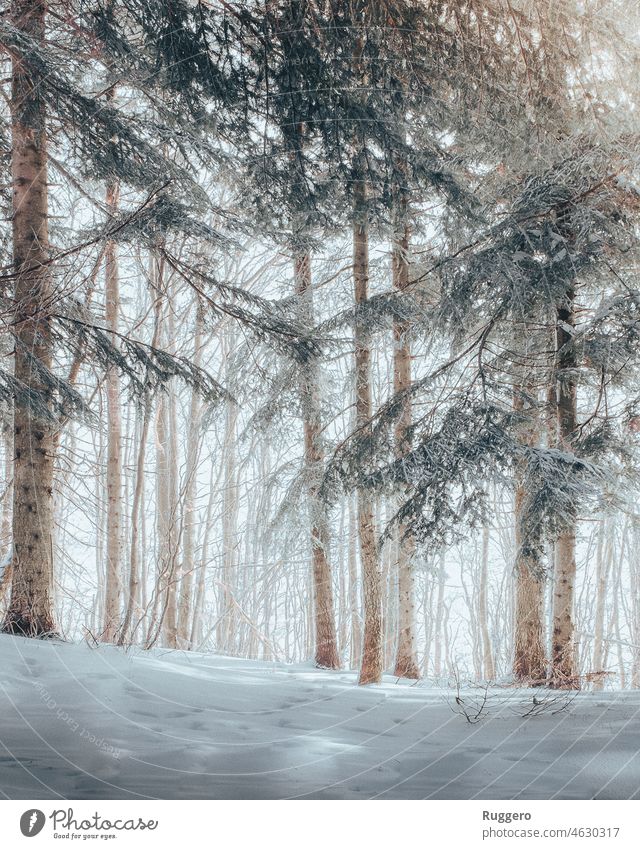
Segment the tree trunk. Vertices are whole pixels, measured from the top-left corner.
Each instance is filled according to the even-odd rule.
[[[363,605],[364,609],[364,636],[359,684],[380,683],[382,676],[382,652],[383,632],[381,580],[372,493],[361,487],[358,491],[358,529],[362,570]],[[364,305],[368,298],[368,225],[364,182],[357,179],[354,189],[353,255],[354,267],[354,290],[356,307]],[[372,400],[370,366],[371,356],[369,334],[362,319],[358,317],[355,323],[355,342],[356,426],[361,437],[367,431],[372,412]]]
[[[340,657],[346,656],[348,641],[349,601],[348,596],[346,566],[348,546],[348,539],[345,533],[347,516],[347,512],[345,508],[345,500],[341,498],[340,519],[338,531],[338,551],[337,555],[339,566],[339,587],[338,624],[337,628],[338,636],[338,652]]]
[[[634,520],[630,529],[632,544],[629,561],[630,567],[630,586],[631,596],[630,601],[632,614],[631,623],[632,660],[631,671],[631,687],[635,689],[640,688],[640,542],[639,530]]]
[[[237,578],[237,556],[238,544],[237,531],[239,500],[239,485],[236,459],[237,445],[237,427],[238,409],[234,400],[227,400],[226,405],[225,432],[222,451],[223,455],[223,484],[224,496],[223,500],[222,539],[223,552],[222,605],[217,632],[217,644],[220,651],[234,654],[237,626],[237,609],[235,597]],[[232,349],[234,340],[230,329],[226,335],[226,354]],[[229,381],[227,372],[227,386]]]
[[[0,509],[1,513],[0,526],[0,611],[4,608],[5,596],[8,600],[13,569],[12,562],[12,541],[11,537],[13,486],[13,433],[8,414],[12,412],[12,404],[9,400],[0,414],[6,413],[6,420],[0,421],[2,460],[4,471],[4,479],[0,485]],[[5,370],[13,370],[12,356],[13,350],[13,339],[9,333],[5,333],[0,338],[0,354]]]
[[[130,638],[133,642],[142,617],[141,615],[131,631],[134,613],[145,610],[147,600],[142,598],[143,592],[146,596],[146,580],[141,570],[139,540],[141,527],[144,523],[144,485],[146,449],[151,418],[151,399],[148,394],[144,400],[141,429],[138,449],[131,515],[130,565],[129,574],[128,595],[123,623],[120,633],[119,644],[124,645]],[[154,330],[151,345],[156,348],[160,331],[161,319],[161,300],[157,299],[154,314]],[[155,255],[150,255],[150,277],[154,279],[156,264]],[[141,550],[145,552],[144,533]],[[157,295],[154,287],[153,296]]]
[[[12,323],[15,342],[14,374],[21,387],[38,400],[38,410],[29,398],[16,399],[14,406],[14,456],[12,529],[13,543],[13,571],[10,603],[3,625],[3,631],[30,636],[50,635],[56,631],[53,609],[53,505],[54,439],[53,388],[43,373],[52,370],[53,348],[50,313],[55,295],[49,259],[47,168],[45,105],[41,96],[36,72],[20,56],[14,56],[12,63],[12,91],[11,102],[13,199],[12,218],[15,310]],[[44,41],[46,4],[43,0],[12,0],[11,23],[39,43]]]
[[[435,640],[433,673],[435,678],[438,679],[442,676],[442,649],[444,617],[445,610],[444,597],[446,575],[445,568],[445,554],[443,550],[440,555],[440,559],[438,573],[438,581],[436,607],[434,632],[435,634]]]
[[[140,589],[141,579],[139,563],[139,530],[145,469],[144,471],[146,449],[151,413],[149,399],[145,399],[136,466],[136,471],[131,512],[130,562],[128,594],[123,624],[120,631],[119,644],[124,645],[129,639],[134,613],[140,609]],[[134,639],[138,624],[137,622],[131,633],[131,640]]]
[[[357,555],[357,519],[353,499],[350,495],[348,501],[348,584],[351,630],[350,649],[350,666],[354,669],[359,668],[361,664],[362,642],[362,620],[358,594]]]
[[[177,497],[176,485],[177,477],[177,463],[175,433],[175,399],[170,381],[165,390],[159,394],[156,415],[156,512],[157,570],[153,609],[147,647],[154,646],[161,632],[166,647],[177,648],[177,617],[176,598],[178,530],[176,521]],[[173,336],[170,327],[164,328],[163,306],[159,305],[156,319],[159,323],[158,340],[162,343],[167,337],[170,347]],[[161,259],[156,270],[158,292],[164,292],[164,267]],[[171,298],[167,308],[172,309]]]
[[[396,533],[386,541],[381,550],[382,586],[382,599],[384,623],[384,639],[383,668],[394,668],[398,647],[398,567],[400,536]],[[385,523],[385,527],[390,524],[397,500],[390,498],[384,498],[384,514],[381,519]],[[376,523],[380,527],[380,519]]]
[[[13,440],[10,426],[6,424],[3,428],[2,438],[3,448],[3,460],[5,475],[4,489],[1,496],[2,502],[2,517],[0,525],[0,612],[4,607],[4,600],[9,596],[13,572],[11,530],[11,502],[13,495],[13,484],[12,480],[13,472],[12,462],[13,458]]]
[[[158,571],[156,587],[156,623],[154,643],[161,628],[164,638],[165,645],[171,648],[177,648],[177,634],[175,628],[175,618],[176,542],[175,501],[173,495],[172,467],[169,400],[163,392],[159,397],[156,419],[156,505],[158,552]]]
[[[316,358],[311,358],[303,367],[300,390],[303,421],[305,474],[309,507],[312,562],[315,635],[315,662],[318,667],[333,669],[341,668],[336,636],[331,566],[329,561],[330,547],[329,524],[326,508],[319,495],[323,472],[324,459],[321,441],[321,422],[318,365]],[[306,252],[294,257],[295,293],[299,297],[303,323],[309,327],[313,327],[313,299],[311,273],[311,256]]]
[[[573,611],[576,570],[576,515],[566,517],[565,527],[557,536],[554,578],[551,686],[557,689],[580,689],[575,667]],[[556,331],[556,359],[558,439],[560,449],[571,453],[577,429],[577,380],[576,375],[577,363],[575,351],[572,346],[573,330],[575,326],[575,292],[572,287],[566,294],[565,301],[557,308]]]
[[[120,607],[122,591],[122,486],[120,384],[117,368],[111,364],[106,373],[107,415],[107,459],[106,482],[107,504],[106,579],[105,592],[104,619],[101,637],[104,642],[115,642],[120,626]],[[112,343],[117,346],[119,304],[119,272],[116,242],[108,241],[105,252],[105,316],[107,325],[112,333]],[[106,203],[109,215],[116,216],[119,199],[119,187],[117,182],[109,182],[106,194]]]
[[[165,645],[171,648],[178,648],[178,613],[177,604],[180,575],[179,551],[180,541],[178,518],[179,514],[178,499],[178,443],[177,402],[174,382],[169,382],[167,389],[167,417],[166,421],[168,441],[168,454],[166,458],[168,466],[169,502],[168,551],[169,567],[166,597],[166,611],[163,623]],[[175,353],[175,342],[174,301],[170,292],[168,300],[169,308],[167,325],[168,337],[168,347],[171,353]]]
[[[604,666],[604,626],[608,580],[613,558],[613,529],[604,518],[599,527],[596,563],[596,602],[592,668],[592,672],[597,676],[594,680],[593,687],[595,691],[603,690],[605,681]]]
[[[489,529],[485,526],[482,533],[482,546],[478,598],[479,623],[482,642],[482,652],[484,679],[492,682],[495,678],[495,669],[488,622],[488,576],[489,546],[490,538]]]
[[[397,646],[394,675],[411,679],[419,679],[420,675],[415,644],[415,596],[414,573],[415,541],[407,526],[401,525],[398,529],[397,564],[397,576],[398,598]],[[393,326],[394,358],[394,393],[406,393],[411,388],[411,356],[409,323],[394,317]],[[401,293],[409,283],[408,251],[409,247],[409,229],[404,220],[406,216],[406,203],[403,203],[400,213],[401,229],[394,242],[392,257],[393,288]],[[401,412],[395,424],[395,441],[396,457],[402,457],[410,448],[410,429],[412,421],[411,398],[405,394],[401,403]]]
[[[542,541],[540,530],[527,525],[525,512],[527,492],[525,486],[524,469],[520,467],[515,471],[516,483],[514,504],[516,545],[515,564],[516,589],[515,596],[513,673],[516,680],[533,685],[543,684],[546,679],[546,665],[544,641],[544,612],[545,584],[540,554]],[[539,443],[539,431],[534,421],[526,421],[520,427],[523,444],[533,447]],[[525,396],[534,394],[535,388],[529,384],[515,389],[513,405],[516,413],[525,413]],[[529,415],[534,416],[536,411],[528,410]]]
[[[183,550],[182,573],[178,614],[178,646],[186,650],[192,648],[190,641],[190,623],[192,610],[193,581],[195,565],[194,555],[195,547],[197,470],[200,447],[200,425],[201,403],[197,391],[193,388],[190,401],[189,426],[185,472],[183,521]],[[203,316],[202,307],[198,299],[196,305],[193,364],[199,369],[202,362],[202,336]]]
[[[613,569],[613,585],[612,589],[611,622],[610,632],[613,632],[613,640],[608,639],[615,644],[618,663],[619,687],[622,690],[626,688],[626,678],[625,661],[620,626],[620,619],[619,610],[624,606],[621,598],[622,592],[622,560],[620,559],[615,565]]]

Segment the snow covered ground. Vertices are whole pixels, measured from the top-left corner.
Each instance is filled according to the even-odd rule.
[[[311,668],[179,652],[123,650],[108,646],[99,648],[0,636],[0,793],[7,799],[80,798],[339,798],[538,799],[640,798],[640,692],[580,694],[568,705],[541,692],[494,689],[488,695],[486,713],[473,725],[458,713],[454,691],[397,683],[390,677],[380,686],[357,688],[353,673],[331,673]],[[463,704],[471,714],[483,698],[482,690],[462,689]],[[533,695],[544,703],[535,708]],[[540,714],[523,718],[532,709]]]

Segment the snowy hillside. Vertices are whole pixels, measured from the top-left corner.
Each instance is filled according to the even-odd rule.
[[[472,725],[456,711],[455,692],[398,684],[388,678],[382,686],[358,688],[351,673],[329,673],[302,666],[289,666],[193,654],[129,651],[1,636],[0,641],[0,789],[6,798],[385,798],[640,798],[640,693],[582,694],[560,712],[552,712],[562,704],[540,706],[540,715],[521,718],[533,705],[531,691],[496,690],[489,693],[487,717]],[[474,689],[461,692],[465,704],[477,703],[483,693]]]

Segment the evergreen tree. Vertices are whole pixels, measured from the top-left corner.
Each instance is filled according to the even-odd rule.
[[[139,58],[134,46],[144,40],[143,19],[122,13],[118,27],[130,37],[119,36],[112,4],[80,7],[77,21],[64,14],[47,19],[47,4],[38,0],[13,3],[10,16],[1,23],[0,37],[13,65],[11,152],[13,183],[13,273],[3,276],[3,285],[14,282],[14,295],[2,294],[15,346],[15,371],[0,371],[0,393],[14,403],[14,526],[12,597],[3,628],[12,632],[40,635],[55,631],[52,612],[53,582],[53,473],[58,431],[69,414],[88,413],[83,397],[59,373],[60,358],[69,353],[77,362],[92,361],[112,376],[120,371],[139,398],[178,377],[212,400],[222,396],[222,389],[205,371],[158,348],[118,334],[111,310],[106,327],[60,284],[66,262],[106,246],[112,303],[116,243],[150,246],[190,286],[197,290],[212,315],[227,314],[258,336],[304,360],[314,345],[279,309],[218,281],[197,261],[174,257],[168,243],[178,234],[194,247],[206,243],[219,244],[224,237],[201,220],[218,212],[199,186],[189,158],[196,155],[202,165],[215,164],[220,147],[208,140],[204,145],[195,131],[185,140],[176,114],[168,125],[169,107],[159,107],[158,89],[168,80],[174,103],[191,116],[197,105],[189,88],[196,67],[185,60],[187,79],[176,79],[174,65],[145,50]],[[92,198],[60,162],[60,153],[71,160],[77,173],[93,183],[129,187],[140,199],[132,209],[107,203],[106,218],[95,225],[81,242],[51,246],[47,186],[50,162],[74,190]],[[91,88],[101,65],[114,81],[122,73],[154,110],[131,110],[131,100],[114,101],[112,84],[96,95]],[[117,559],[112,551],[106,635],[113,637],[119,616]],[[180,5],[184,25],[201,37],[196,10]],[[47,125],[54,121],[58,127],[53,152],[47,142]],[[148,79],[137,75],[154,60],[157,65]],[[88,281],[73,281],[76,293]],[[192,60],[202,72],[202,59]],[[176,48],[172,37],[165,50]],[[117,527],[111,537],[119,545]]]

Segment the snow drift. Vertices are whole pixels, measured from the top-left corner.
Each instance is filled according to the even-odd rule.
[[[8,799],[181,798],[436,798],[441,799],[640,798],[640,694],[636,692],[583,694],[566,697],[524,690],[490,689],[478,722],[469,723],[462,713],[474,714],[486,697],[480,689],[462,689],[458,706],[455,691],[402,683],[388,677],[380,687],[356,687],[354,673],[330,673],[312,668],[181,652],[127,650],[0,636],[0,792]]]

